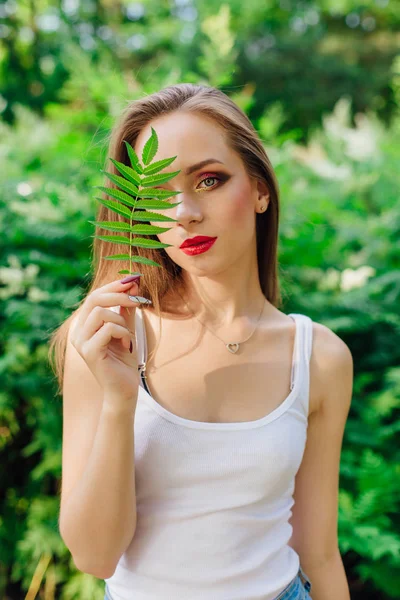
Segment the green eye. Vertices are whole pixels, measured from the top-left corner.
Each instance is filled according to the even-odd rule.
[[[219,177],[212,175],[208,175],[210,176],[207,176],[200,181],[200,183],[202,183],[208,180],[215,180],[218,182],[222,181],[221,180]],[[214,186],[215,188],[217,184],[216,184],[212,186],[206,186],[195,191],[197,191],[207,189],[214,189]]]

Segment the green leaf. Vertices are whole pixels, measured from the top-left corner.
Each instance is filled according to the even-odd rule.
[[[105,206],[114,212],[115,212],[124,216],[129,219],[131,218],[131,211],[127,208],[119,203],[112,200],[108,200],[97,197],[96,199]]]
[[[165,244],[159,241],[142,238],[136,237],[131,241],[128,237],[122,236],[102,236],[94,235],[96,236],[91,236],[102,240],[115,243],[128,244],[128,245],[141,247],[153,249],[158,248],[164,248],[172,246],[171,244]]]
[[[128,254],[114,254],[116,255],[111,255],[104,257],[104,259],[111,260],[128,260],[130,259],[130,255]]]
[[[168,181],[174,177],[179,173],[181,172],[179,171],[181,170],[173,172],[164,174],[152,175],[148,177],[145,177],[141,179],[141,186],[143,187],[150,186],[156,184],[156,185],[167,182]]]
[[[104,258],[104,259],[109,260],[130,260],[130,258],[133,263],[134,262],[151,265],[151,266],[155,266],[162,267],[162,265],[146,257],[140,256],[134,256],[130,257],[129,254],[119,254],[117,255],[112,255],[105,257]],[[119,273],[131,273],[128,271],[119,271]]]
[[[163,198],[169,198],[182,192],[170,192],[166,190],[157,190],[154,188],[149,188],[146,190],[139,190],[136,194],[137,197],[151,198],[155,198],[156,204],[147,207],[152,208],[170,208],[178,205],[180,202],[174,204],[163,202],[164,201],[156,203]],[[138,201],[134,200],[132,196],[116,188],[112,188],[101,186],[93,186],[96,187],[108,195],[113,197],[119,200],[123,203],[136,208],[145,207]]]
[[[120,231],[131,232],[136,234],[149,235],[154,235],[158,234],[163,233],[170,230],[172,228],[165,228],[151,225],[143,224],[137,224],[132,226],[128,223],[124,222],[112,221],[104,221],[98,222],[88,221],[92,224],[99,227],[113,231]]]
[[[158,147],[158,138],[155,130],[151,126],[151,135],[145,144],[143,149],[142,156],[142,161],[144,165],[146,165],[151,162],[155,155],[157,151]]]
[[[135,207],[136,205],[136,200],[134,200],[131,196],[124,192],[116,188],[111,188],[100,186],[95,186],[97,187],[108,195],[113,197],[130,206]]]
[[[123,270],[118,271],[118,274],[128,274],[126,275],[130,274],[130,271],[125,269]]]
[[[142,197],[164,199],[174,196],[181,193],[181,191],[176,191],[162,190],[155,188],[147,188],[145,189],[139,190],[137,194],[138,197]]]
[[[162,265],[151,259],[146,258],[148,257],[138,256],[133,256],[132,258],[132,262],[136,262],[146,264],[148,265],[162,267]]]
[[[143,169],[139,161],[139,159],[133,147],[125,140],[124,141],[125,145],[130,159],[132,168],[139,174],[143,174]]]
[[[124,216],[125,220],[95,221],[89,221],[93,226],[106,230],[130,235],[97,235],[91,236],[104,241],[152,249],[169,247],[171,244],[163,244],[157,240],[147,239],[138,236],[155,236],[170,230],[170,227],[161,227],[149,224],[154,221],[173,223],[177,220],[158,212],[178,206],[181,202],[173,203],[166,201],[183,192],[175,191],[161,190],[154,186],[167,182],[181,172],[159,173],[174,162],[177,156],[160,160],[150,164],[157,152],[158,146],[158,137],[155,129],[151,126],[151,134],[144,146],[142,154],[142,165],[134,148],[127,140],[123,140],[130,163],[126,159],[122,162],[110,157],[111,162],[121,175],[101,170],[116,187],[104,186],[95,186],[106,195],[107,199],[96,197],[98,201],[116,214]],[[162,267],[160,263],[141,257],[131,257],[122,254],[105,257],[110,260],[133,260],[155,266]],[[122,270],[118,273],[129,274],[128,270]]]
[[[134,196],[137,194],[138,190],[137,186],[136,186],[132,183],[128,181],[124,178],[120,176],[110,173],[101,170],[102,173],[106,174],[109,179],[115,183],[123,190]]]
[[[169,209],[174,207],[180,204],[182,202],[174,203],[168,203],[161,200],[153,199],[147,199],[143,200],[138,200],[135,206],[136,209]],[[136,210],[135,213],[136,215]]]
[[[174,219],[163,214],[154,213],[152,212],[146,211],[136,212],[135,210],[133,217],[134,220],[147,221],[163,221],[176,222],[176,219]]]
[[[122,222],[116,221],[104,221],[98,222],[88,221],[92,224],[103,229],[105,229],[113,231],[122,231],[129,232],[131,231],[131,227],[129,223]]]
[[[154,235],[158,234],[163,233],[170,230],[172,228],[167,228],[156,226],[143,224],[141,223],[139,224],[133,225],[131,230],[133,233],[145,235]]]
[[[173,156],[175,157],[160,160],[155,162],[148,166],[143,169],[142,173],[146,175],[148,175],[156,173],[160,171],[170,165],[177,157],[178,156]]]
[[[141,183],[140,175],[135,172],[134,170],[123,163],[115,160],[114,158],[110,158],[111,161],[122,175],[129,181],[138,187]]]

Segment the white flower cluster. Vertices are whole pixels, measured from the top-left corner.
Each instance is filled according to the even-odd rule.
[[[41,289],[34,285],[39,270],[39,266],[32,263],[23,268],[17,256],[13,255],[9,255],[7,259],[10,266],[6,266],[0,267],[0,283],[4,286],[0,290],[0,299],[7,299],[11,297],[23,295],[28,288],[28,299],[34,303],[49,299],[49,292]]]
[[[362,266],[357,269],[348,268],[343,271],[341,275],[340,287],[342,291],[348,291],[354,288],[359,288],[364,286],[368,278],[374,276],[376,271],[373,267],[365,265],[367,266]]]

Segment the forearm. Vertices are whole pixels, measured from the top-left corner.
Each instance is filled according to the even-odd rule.
[[[312,600],[350,600],[350,594],[345,571],[339,549],[336,554],[329,560],[316,562],[309,562],[301,560],[301,565],[304,571],[310,579],[312,586],[310,594]]]
[[[101,578],[110,577],[116,564],[133,537],[136,525],[136,502],[134,456],[134,414],[115,412],[105,406],[101,413],[92,451],[83,477],[68,498],[60,525],[60,533],[73,558],[78,569]]]

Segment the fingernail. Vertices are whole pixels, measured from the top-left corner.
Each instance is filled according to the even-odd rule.
[[[129,352],[132,353],[133,349],[132,339],[130,342]]]
[[[152,301],[144,297],[140,296],[134,296],[128,295],[128,297],[130,300],[144,304],[152,304]]]
[[[138,281],[142,274],[138,273],[140,274],[136,274],[129,276],[128,276],[120,281],[120,283],[124,284],[129,282]]]

